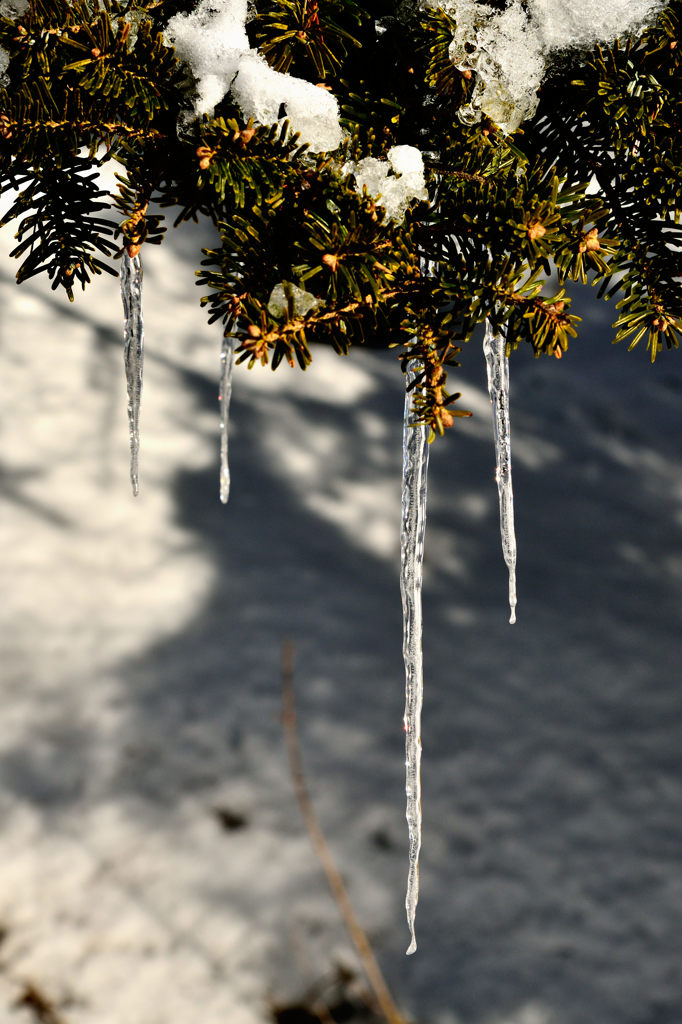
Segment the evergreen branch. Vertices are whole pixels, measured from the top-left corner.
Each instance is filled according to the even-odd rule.
[[[93,253],[109,256],[116,248],[109,238],[113,233],[114,223],[96,215],[101,210],[108,209],[108,202],[100,201],[107,195],[96,185],[96,173],[87,174],[91,164],[87,160],[75,156],[69,166],[41,170],[29,168],[15,172],[11,187],[24,186],[8,212],[0,222],[1,227],[20,216],[20,222],[16,237],[19,243],[9,256],[25,257],[17,273],[18,283],[43,272],[47,273],[54,290],[61,285],[72,302],[74,281],[79,281],[83,289],[90,280],[90,273],[98,274],[104,271],[115,276],[116,271]]]

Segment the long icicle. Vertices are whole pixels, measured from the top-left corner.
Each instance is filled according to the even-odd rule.
[[[407,805],[406,814],[409,836],[409,870],[405,905],[411,937],[407,955],[416,951],[415,918],[419,887],[419,859],[422,824],[421,799],[421,716],[423,693],[422,623],[422,574],[426,518],[427,476],[429,451],[427,426],[410,426],[410,419],[413,390],[407,390],[405,400],[403,440],[402,516],[401,539],[401,591],[403,611],[403,652],[406,676],[406,694],[404,724],[406,739],[406,787]],[[408,366],[407,387],[414,381],[419,364],[414,361]]]
[[[136,497],[139,491],[138,472],[139,442],[139,420],[141,393],[143,380],[144,336],[142,309],[142,264],[139,254],[131,258],[124,249],[120,277],[120,287],[125,317],[124,338],[124,358],[128,400],[128,411],[130,446],[130,475],[133,493]]]
[[[487,370],[489,395],[492,402],[496,456],[496,476],[499,498],[500,522],[503,556],[509,572],[509,589],[510,623],[515,623],[517,598],[516,591],[516,547],[511,466],[511,450],[508,359],[505,354],[505,333],[495,334],[489,319],[485,326],[484,348]]]
[[[228,453],[229,414],[232,391],[232,378],[234,363],[234,339],[230,336],[223,336],[220,359],[221,365],[219,398],[220,410],[220,500],[224,505],[228,502],[231,482]]]

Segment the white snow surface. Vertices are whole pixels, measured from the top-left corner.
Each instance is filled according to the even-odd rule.
[[[640,32],[666,4],[663,0],[561,0],[514,0],[501,10],[470,0],[424,0],[427,6],[444,8],[456,22],[456,29],[449,55],[457,68],[476,72],[477,79],[471,103],[459,111],[465,123],[474,123],[484,112],[506,132],[513,131],[536,110],[538,99],[537,92],[548,68],[562,51],[573,48],[591,48],[600,43],[613,43],[617,38]]]
[[[398,575],[403,382],[394,354],[359,350],[346,359],[317,348],[309,371],[236,367],[231,436],[232,495],[226,507],[216,497],[220,326],[207,327],[193,282],[200,246],[213,238],[182,229],[161,246],[145,248],[144,488],[130,496],[121,310],[116,281],[101,277],[72,305],[40,279],[14,285],[12,224],[2,232],[0,584],[0,775],[0,1021],[35,1024],[35,1015],[13,1005],[27,980],[41,987],[69,1024],[268,1024],[274,1005],[291,1005],[341,964],[357,963],[301,823],[290,787],[280,726],[279,659],[283,639],[295,641],[299,725],[308,782],[323,827],[398,1003],[414,1020],[442,1024],[679,1024],[682,1001],[679,954],[682,925],[682,691],[679,680],[682,592],[682,369],[678,353],[665,354],[650,368],[645,353],[610,347],[609,306],[585,309],[588,331],[561,361],[512,356],[516,519],[523,565],[519,596],[525,613],[512,631],[506,621],[506,571],[498,549],[497,496],[490,469],[490,409],[480,351],[466,352],[453,381],[474,416],[431,447],[424,586],[423,814],[418,954],[406,961],[403,683]],[[216,807],[243,819],[241,828],[220,827]]]
[[[175,46],[178,55],[189,63],[197,81],[197,97],[195,103],[195,115],[209,114],[230,90],[246,119],[253,118],[257,123],[268,125],[288,120],[292,131],[300,134],[301,142],[308,143],[312,152],[337,149],[343,140],[337,101],[328,91],[300,78],[275,71],[257,51],[251,49],[245,28],[248,13],[246,0],[202,0],[190,14],[177,14],[169,21],[164,34],[168,44]],[[279,115],[283,105],[286,112],[284,118]]]

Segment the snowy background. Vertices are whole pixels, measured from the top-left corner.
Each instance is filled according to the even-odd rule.
[[[357,350],[346,361],[322,349],[308,372],[236,369],[231,450],[232,496],[226,509],[218,501],[217,375],[220,328],[206,326],[192,274],[208,235],[189,229],[145,253],[146,358],[139,499],[130,496],[120,303],[115,280],[101,277],[72,305],[37,280],[16,288],[8,229],[2,234],[1,419],[0,1022],[32,1024],[38,1012],[20,1001],[32,984],[73,1024],[264,1024],[357,963],[301,822],[290,784],[280,721],[280,650],[287,637],[294,641],[302,752],[318,815],[399,1005],[416,1021],[438,1024],[678,1024],[682,1018],[682,641],[682,365],[676,352],[649,366],[645,352],[610,348],[613,308],[582,304],[589,327],[561,363],[518,351],[511,365],[519,594],[518,625],[508,626],[507,579],[499,543],[491,420],[481,347],[470,345],[458,387],[474,416],[432,449],[425,585],[424,838],[416,956],[406,959],[403,692],[398,557],[402,384],[394,355]]]

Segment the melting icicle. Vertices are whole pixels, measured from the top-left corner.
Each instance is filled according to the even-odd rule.
[[[228,453],[229,412],[232,390],[232,378],[234,363],[234,339],[227,336],[223,338],[221,353],[221,366],[219,399],[220,407],[220,499],[222,503],[227,504],[229,497],[231,480],[230,475]]]
[[[140,255],[131,258],[124,249],[120,277],[120,286],[125,318],[124,337],[124,357],[128,399],[128,410],[130,445],[130,475],[134,496],[138,495],[139,416],[143,374],[144,342],[142,310],[142,267]]]
[[[409,836],[409,871],[405,906],[411,937],[408,955],[416,951],[415,918],[419,885],[419,856],[421,844],[421,715],[423,692],[422,638],[422,606],[421,597],[426,511],[428,459],[429,455],[428,428],[424,426],[410,426],[410,410],[413,392],[407,391],[405,401],[403,441],[402,521],[401,536],[401,590],[403,610],[403,653],[406,675],[406,697],[404,723],[406,738],[406,773],[407,817]],[[408,385],[414,380],[417,363],[412,363],[408,369],[407,380]]]
[[[510,623],[516,623],[516,546],[511,468],[511,451],[509,393],[509,367],[505,352],[505,333],[495,335],[490,322],[486,320],[484,343],[484,352],[486,360],[489,393],[492,404],[497,467],[496,474],[499,495],[500,525],[503,555],[509,572],[509,587]]]

